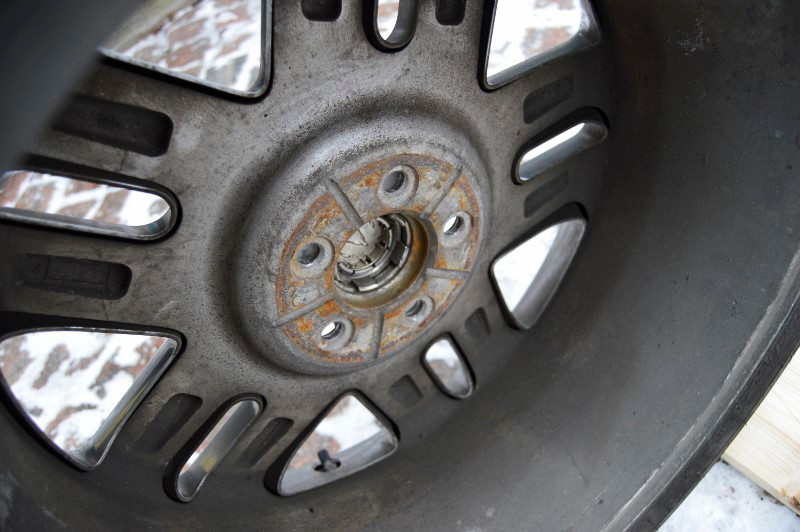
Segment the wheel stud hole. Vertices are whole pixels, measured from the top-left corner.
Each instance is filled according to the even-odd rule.
[[[470,214],[464,211],[452,212],[441,227],[442,239],[442,244],[446,247],[460,246],[468,239],[472,228],[472,218]]]
[[[339,336],[342,332],[344,328],[343,324],[337,320],[333,322],[328,322],[322,329],[320,334],[321,338],[328,341],[333,340]]]
[[[413,328],[421,326],[432,315],[434,308],[434,304],[433,299],[426,295],[413,301],[406,309],[403,315],[403,320],[406,326]]]
[[[338,352],[344,350],[352,339],[355,331],[352,321],[344,317],[338,317],[327,322],[319,331],[319,335],[317,343],[319,348],[325,351],[332,352]]]
[[[402,189],[404,184],[405,184],[406,178],[405,172],[401,170],[394,170],[385,177],[383,184],[383,188],[386,193],[391,194],[396,193]]]
[[[300,265],[307,266],[313,264],[319,257],[322,251],[321,247],[315,243],[309,243],[301,248],[297,255],[297,260]]]
[[[334,249],[332,244],[327,238],[316,236],[310,236],[297,244],[289,262],[289,268],[293,275],[300,278],[316,278],[324,275],[333,260],[334,254]]]
[[[406,310],[405,314],[408,318],[413,319],[417,319],[424,313],[425,307],[425,302],[421,299],[416,301]]]
[[[411,166],[404,164],[393,167],[381,177],[376,190],[379,199],[385,206],[396,207],[406,205],[414,196],[417,190],[418,184],[418,178],[417,171]]]
[[[451,236],[456,234],[464,227],[464,221],[460,215],[451,215],[446,221],[443,226],[443,234]]]

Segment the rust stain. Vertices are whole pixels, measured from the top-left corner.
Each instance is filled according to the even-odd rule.
[[[434,263],[434,267],[442,269],[448,269],[448,262],[445,256],[441,254],[440,254]]]
[[[373,188],[377,186],[379,181],[379,176],[375,174],[372,174],[365,179],[362,186]]]
[[[408,298],[406,306],[405,304],[391,311],[384,314],[385,320],[393,319],[401,316],[405,311],[405,307],[416,298],[419,297],[419,293],[424,291],[422,288],[419,292],[412,297]]]
[[[339,312],[340,308],[336,301],[331,300],[320,307],[316,312],[323,318]]]
[[[373,320],[352,315],[335,300],[331,300],[312,312],[283,327],[283,331],[292,343],[307,355],[327,363],[352,364],[371,360],[371,335],[364,331],[373,324]],[[403,164],[411,166],[418,172],[417,194],[400,211],[420,216],[456,168],[454,164],[424,154],[402,153],[366,164],[339,181],[340,186],[365,221],[398,210],[388,208],[379,201],[376,191],[382,177],[394,167]],[[328,193],[324,192],[313,201],[283,247],[276,279],[276,302],[280,315],[290,311],[294,300],[302,293],[310,293],[313,287],[331,294],[334,289],[333,274],[334,264],[318,278],[300,278],[293,275],[289,267],[293,252],[304,239],[310,236],[323,236],[332,242],[336,257],[353,230],[339,206]],[[405,303],[385,313],[382,338],[379,356],[383,357],[414,340],[433,321],[446,311],[463,285],[461,281],[437,279],[433,283],[427,278],[414,294],[404,294]],[[450,204],[472,215],[474,229],[460,248],[444,252],[441,248],[434,261],[434,267],[449,269],[469,269],[475,260],[480,239],[480,211],[472,180],[465,174],[452,186]],[[317,343],[318,330],[333,316],[338,314],[348,315],[356,329],[354,340],[342,351],[333,353],[322,350]],[[434,311],[424,324],[408,324],[403,315],[409,303],[422,296],[429,296],[436,302]],[[412,286],[424,270],[429,248],[428,242],[415,238],[409,256],[409,263],[418,265],[401,290]],[[445,222],[435,214],[429,218],[436,228]],[[374,303],[384,305],[388,300]]]

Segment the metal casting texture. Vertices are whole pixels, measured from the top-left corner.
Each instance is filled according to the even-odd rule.
[[[370,161],[368,150],[356,160],[369,162],[339,180],[336,185],[341,194],[329,194],[330,186],[316,186],[316,193],[294,194],[301,202],[287,201],[287,212],[302,213],[301,217],[281,248],[278,242],[266,244],[271,253],[264,262],[276,271],[274,312],[269,315],[269,323],[280,330],[292,342],[280,352],[297,358],[288,363],[289,368],[313,372],[359,366],[386,358],[411,342],[425,330],[418,324],[410,324],[403,318],[408,302],[429,297],[433,302],[433,310],[425,326],[443,314],[453,302],[468,276],[479,249],[482,218],[476,182],[458,159],[452,162],[413,151],[404,152],[402,138],[379,150],[399,153]],[[325,238],[333,243],[337,257],[353,231],[358,229],[345,213],[352,209],[360,220],[372,220],[391,213],[401,212],[409,220],[411,233],[410,254],[404,266],[390,282],[371,293],[353,295],[340,292],[333,279],[335,264],[331,264],[323,274],[313,277],[293,274],[292,258],[310,237]],[[413,168],[417,176],[416,192],[401,205],[381,201],[380,178],[401,165]],[[318,344],[319,333],[327,322],[337,315],[349,315],[355,329],[354,338],[338,350],[322,350]],[[458,246],[435,245],[445,237],[442,229],[447,219],[456,212],[469,212],[474,222]],[[428,274],[428,268],[458,272],[463,278],[443,278]],[[351,161],[336,159],[326,165],[335,171],[355,165]],[[307,187],[316,174],[305,177],[300,172],[296,188]],[[318,180],[330,179],[327,168]],[[392,126],[398,133],[402,126],[394,122]],[[265,222],[273,226],[288,225],[270,221]]]

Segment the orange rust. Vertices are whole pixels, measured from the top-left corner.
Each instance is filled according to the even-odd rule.
[[[370,318],[354,317],[350,319],[356,327],[359,327],[367,325],[372,323],[372,319]]]
[[[344,214],[337,203],[333,199],[329,197],[327,202],[325,202],[324,206],[312,216],[310,216],[309,225],[310,230],[314,231],[323,232],[326,227],[336,221],[337,219],[344,220]]]
[[[462,211],[468,211],[470,206],[468,205],[467,200],[463,195],[459,195],[458,208]]]
[[[302,279],[290,274],[289,265],[294,250],[301,241],[308,236],[321,234],[320,227],[324,228],[336,214],[337,207],[330,195],[324,195],[315,200],[285,244],[281,253],[279,273],[276,280],[276,289],[278,310],[282,314],[291,310],[289,301],[291,300],[288,291],[317,282],[315,279]],[[314,216],[315,212],[322,216]]]
[[[289,339],[299,344],[308,353],[318,358],[330,363],[345,363],[360,362],[368,360],[371,355],[367,350],[355,348],[334,353],[326,351],[320,348],[316,341],[317,337],[316,330],[319,325],[319,320],[314,318],[312,313],[284,327],[283,331]],[[354,325],[358,328],[364,327],[368,320],[360,319],[353,319]],[[308,336],[308,332],[313,333]]]
[[[417,336],[410,334],[418,330],[422,330],[448,307],[455,294],[453,290],[460,281],[447,280],[447,289],[442,289],[445,279],[437,279],[433,283],[431,279],[427,279],[416,293],[408,299],[408,303],[424,295],[432,297],[436,306],[434,313],[421,325],[407,325],[403,319],[403,314],[409,305],[403,305],[385,314],[383,336],[381,344],[382,351],[389,352],[402,346],[413,340]]]
[[[354,172],[340,180],[340,184],[343,188],[353,186],[360,188],[374,188],[382,177],[393,168],[399,165],[404,164],[412,166],[417,169],[418,173],[421,175],[429,171],[436,171],[440,168],[434,163],[443,162],[426,155],[411,153],[402,153],[380,160],[368,163]],[[444,173],[448,173],[452,171],[453,165],[449,163],[444,163],[447,167],[440,170]]]
[[[332,314],[338,313],[341,310],[335,300],[331,300],[320,307],[317,311],[318,315],[322,317],[326,317]]]
[[[369,176],[359,185],[369,188],[373,188],[377,186],[378,184],[378,179],[379,179],[377,175],[374,174]]]
[[[385,320],[394,319],[392,318],[400,317],[406,310],[405,306],[401,306],[391,311],[384,313]],[[408,301],[412,301],[416,298],[416,293],[415,296],[408,298]],[[418,292],[422,292],[422,288],[421,290]]]
[[[424,154],[399,154],[384,159],[368,163],[340,180],[339,184],[365,220],[397,210],[388,210],[378,201],[373,192],[386,172],[400,164],[408,164],[416,169],[419,176],[418,193],[412,201],[404,206],[404,211],[413,214],[422,212],[455,169],[455,165]],[[321,290],[333,291],[333,266],[318,279],[295,279],[288,269],[289,261],[297,245],[309,235],[324,236],[333,242],[336,257],[353,230],[338,205],[329,194],[324,193],[314,200],[285,244],[281,254],[281,263],[276,276],[277,302],[280,315],[290,311],[289,303],[299,290],[306,290],[312,282]],[[343,310],[336,301],[330,301],[314,311],[282,328],[290,341],[311,356],[329,363],[346,364],[371,360],[370,346],[365,344],[366,335],[357,335],[355,341],[342,352],[332,353],[321,350],[317,343],[317,330],[326,319]],[[450,193],[458,209],[468,212],[473,216],[475,230],[464,243],[464,251],[455,254],[438,252],[434,266],[440,268],[469,268],[476,258],[480,236],[480,207],[470,178],[465,174],[456,181]],[[408,305],[402,305],[385,314],[383,334],[379,356],[387,355],[416,338],[416,330],[422,331],[426,326],[406,325],[403,315]],[[462,282],[452,280],[432,283],[427,279],[415,294],[403,294],[407,302],[426,294],[434,299],[436,307],[428,322],[435,320],[451,305]],[[419,245],[415,238],[408,260],[418,260],[423,268],[428,252],[428,245]],[[372,320],[349,315],[356,329],[362,331],[373,324]],[[400,291],[406,290],[419,277],[419,269]],[[445,255],[451,257],[455,264],[448,265]],[[432,222],[436,225],[443,222],[434,216]]]
[[[446,259],[444,256],[440,254],[434,263],[434,268],[446,269],[448,268],[448,264]]]

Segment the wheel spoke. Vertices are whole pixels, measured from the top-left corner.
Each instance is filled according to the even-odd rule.
[[[204,92],[174,81],[114,63],[106,62],[99,64],[77,92],[81,95],[152,112],[162,113],[173,123],[165,154],[146,155],[107,143],[97,142],[63,132],[71,128],[60,119],[56,119],[59,131],[50,129],[43,132],[28,151],[33,154],[46,156],[108,171],[130,175],[142,179],[155,181],[170,188],[179,190],[200,185],[203,180],[196,179],[196,173],[202,166],[197,160],[202,159],[207,171],[215,170],[206,157],[197,157],[198,153],[213,153],[214,148],[224,144],[229,132],[220,127],[240,105],[236,102]],[[109,120],[117,120],[122,130],[131,127],[130,117],[110,116]],[[93,127],[89,122],[84,128]]]
[[[120,240],[115,240],[25,226],[8,224],[3,226],[5,249],[0,265],[4,286],[2,304],[3,310],[156,326],[181,330],[182,321],[196,319],[185,315],[185,311],[193,308],[186,300],[186,293],[175,286],[173,274],[180,276],[179,260],[180,252],[168,241],[143,245]],[[123,265],[131,270],[130,284],[124,295],[110,299],[68,293],[72,282],[84,285],[97,281],[90,270],[99,268],[104,273],[103,265]],[[98,265],[68,264],[69,271],[44,271],[41,276],[56,288],[49,289],[24,281],[24,269],[33,255],[82,261],[97,261]],[[42,268],[47,270],[48,264],[44,261]]]
[[[598,208],[603,176],[607,162],[608,140],[604,141],[570,157],[527,182],[518,185],[512,178],[512,170],[520,154],[531,147],[530,141],[564,122],[574,111],[593,108],[606,109],[610,107],[610,95],[603,90],[590,90],[598,77],[597,66],[592,64],[592,57],[596,55],[595,63],[602,63],[602,49],[560,60],[550,71],[558,71],[547,79],[569,79],[573,90],[569,97],[541,117],[527,125],[523,119],[523,100],[537,88],[547,84],[537,80],[535,72],[491,93],[491,97],[497,97],[505,101],[506,108],[513,108],[513,115],[506,115],[509,128],[498,128],[498,137],[490,164],[494,187],[493,237],[488,244],[492,247],[491,255],[495,255],[522,237],[533,227],[565,204],[578,202],[590,217]]]

